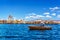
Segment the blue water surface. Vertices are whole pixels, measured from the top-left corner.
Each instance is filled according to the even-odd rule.
[[[34,25],[32,24],[0,24],[0,40],[60,40],[60,24],[45,24],[48,26],[52,27],[52,30],[43,30],[45,31],[37,30],[29,30],[29,25]],[[33,24],[36,25],[41,25],[39,24]]]

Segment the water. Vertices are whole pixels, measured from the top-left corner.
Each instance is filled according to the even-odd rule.
[[[55,24],[57,25],[53,24],[47,24],[47,26],[51,26],[52,28],[52,30],[47,30],[43,31],[39,30],[29,30],[29,27],[27,26],[31,25],[33,24],[31,24],[0,24],[0,40],[60,40],[60,24]],[[38,24],[34,24],[35,25],[40,25]]]

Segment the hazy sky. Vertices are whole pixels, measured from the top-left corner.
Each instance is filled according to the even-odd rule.
[[[16,19],[49,19],[60,20],[60,0],[0,0],[0,19],[7,19],[9,14],[11,15]]]

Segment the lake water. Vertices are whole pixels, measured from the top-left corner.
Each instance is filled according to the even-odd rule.
[[[48,24],[46,25],[52,27],[52,30],[47,30],[43,31],[39,30],[29,30],[29,27],[27,26],[31,25],[33,24],[31,24],[0,24],[0,40],[60,40],[60,24]],[[35,25],[40,25],[38,24],[34,24]]]

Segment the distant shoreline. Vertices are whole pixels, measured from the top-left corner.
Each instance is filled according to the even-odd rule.
[[[60,21],[48,20],[39,20],[31,21],[19,20],[0,20],[0,24],[41,24],[41,22],[45,23],[46,24],[60,24]]]

